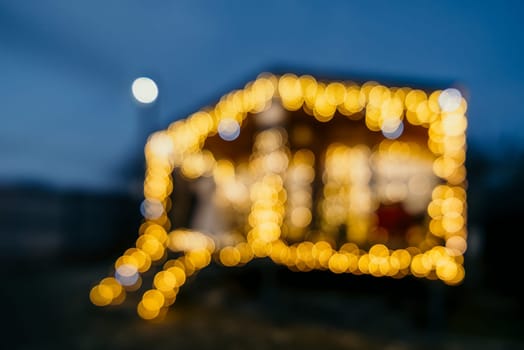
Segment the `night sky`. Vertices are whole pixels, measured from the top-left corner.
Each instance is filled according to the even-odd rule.
[[[167,126],[170,121],[183,118],[233,89],[239,88],[268,68],[280,66],[305,68],[315,72],[357,73],[362,77],[399,77],[406,81],[449,82],[464,89],[469,103],[468,139],[470,144],[496,157],[516,148],[524,149],[522,98],[524,94],[524,23],[521,18],[524,3],[517,1],[328,1],[176,1],[149,2],[134,0],[73,2],[69,1],[29,2],[1,0],[0,5],[0,183],[29,181],[57,187],[111,190],[126,188],[117,171],[139,153],[144,141],[143,125]],[[154,78],[161,91],[153,110],[145,111],[132,99],[130,87],[134,79],[144,75]],[[154,122],[144,122],[138,118],[153,118]]]

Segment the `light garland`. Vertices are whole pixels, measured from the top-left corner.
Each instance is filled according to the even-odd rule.
[[[135,247],[128,249],[115,262],[115,276],[105,278],[91,289],[90,298],[95,305],[102,306],[119,304],[124,301],[127,292],[139,290],[142,282],[141,275],[162,263],[162,268],[154,275],[152,288],[145,292],[137,307],[138,314],[146,320],[161,317],[174,302],[179,290],[190,276],[215,260],[225,266],[243,265],[255,258],[269,257],[274,262],[299,271],[322,269],[338,273],[366,274],[399,278],[410,274],[422,278],[439,279],[450,285],[457,285],[464,279],[463,256],[466,249],[466,175],[465,162],[466,100],[453,89],[435,91],[428,95],[425,91],[408,88],[389,88],[372,81],[361,85],[343,82],[321,82],[310,76],[263,74],[240,90],[225,95],[213,108],[202,110],[151,135],[145,147],[146,170],[144,182],[144,201],[141,208],[144,218]],[[333,145],[327,150],[324,174],[324,192],[320,201],[321,232],[307,232],[314,213],[312,187],[316,155],[306,148],[291,152],[286,143],[287,132],[280,128],[270,128],[258,134],[249,164],[241,169],[226,159],[215,159],[215,154],[203,148],[207,138],[218,133],[225,141],[236,138],[246,117],[266,111],[274,103],[278,103],[287,111],[303,110],[319,122],[325,123],[337,118],[361,119],[371,132],[382,132],[387,139],[406,123],[427,129],[427,153],[417,150],[418,145],[385,139],[368,164],[371,150],[364,146]],[[388,248],[385,243],[375,243],[365,250],[363,245],[374,225],[376,205],[371,198],[370,182],[371,166],[379,173],[393,166],[383,159],[399,159],[413,156],[428,160],[429,172],[441,182],[426,182],[427,177],[411,177],[408,184],[388,179],[382,183],[384,200],[403,200],[404,190],[411,187],[416,194],[422,188],[433,187],[431,198],[426,210],[429,220],[428,231],[416,233],[410,236],[414,244],[404,248]],[[216,192],[243,221],[239,224],[245,233],[232,234],[226,243],[207,233],[182,229],[172,230],[168,212],[176,203],[171,203],[171,194],[174,189],[172,174],[176,168],[188,179],[211,177],[217,186]],[[338,247],[333,235],[340,224],[347,224],[346,242]],[[412,172],[425,174],[423,169],[410,168]],[[174,253],[177,257],[167,261],[167,256]]]

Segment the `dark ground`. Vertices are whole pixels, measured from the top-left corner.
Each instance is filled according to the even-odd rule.
[[[449,287],[440,282],[408,278],[398,280],[365,276],[337,275],[325,272],[294,273],[259,260],[241,268],[223,268],[213,265],[190,278],[162,322],[149,322],[140,319],[135,312],[140,293],[129,294],[124,305],[101,308],[92,305],[88,297],[90,288],[109,274],[115,258],[136,239],[135,231],[140,219],[135,199],[80,193],[58,193],[48,190],[9,187],[0,193],[0,248],[1,304],[0,349],[207,349],[388,349],[524,349],[524,289],[521,285],[523,241],[522,229],[524,186],[524,155],[492,163],[470,151],[468,168],[470,173],[468,196],[470,242],[466,256],[466,278],[461,286]],[[64,248],[58,255],[38,236],[40,232],[58,233]],[[35,248],[49,247],[49,255],[34,255]],[[141,291],[152,285],[146,279]]]
[[[135,309],[140,293],[130,293],[124,305],[99,308],[92,305],[88,297],[89,289],[108,273],[113,261],[109,260],[95,263],[86,261],[46,261],[3,265],[5,286],[2,290],[4,332],[2,349],[5,349],[295,349],[524,349],[522,308],[516,296],[498,294],[464,284],[457,287],[448,287],[437,281],[428,281],[411,278],[397,280],[364,276],[336,275],[324,272],[293,273],[260,260],[242,268],[230,269],[212,266],[189,279],[163,321],[144,321],[137,316]],[[151,284],[145,279],[142,291]]]

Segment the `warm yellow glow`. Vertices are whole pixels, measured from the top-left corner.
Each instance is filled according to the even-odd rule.
[[[91,289],[89,296],[92,303],[97,306],[104,306],[109,305],[112,301],[114,295],[111,286],[103,285],[97,285]]]
[[[285,74],[279,77],[265,73],[240,89],[225,95],[217,103],[170,125],[167,129],[153,133],[148,139],[144,151],[146,165],[141,212],[144,218],[135,246],[116,259],[114,277],[105,278],[90,290],[90,301],[97,306],[115,305],[123,302],[127,293],[142,288],[142,274],[164,263],[153,279],[153,289],[146,291],[137,307],[138,314],[145,319],[160,319],[175,301],[180,287],[186,283],[186,279],[215,260],[226,266],[243,265],[255,258],[267,257],[296,271],[322,269],[337,273],[369,274],[376,277],[387,276],[398,278],[411,274],[419,278],[439,279],[450,285],[459,284],[464,278],[463,255],[467,248],[466,213],[466,157],[467,103],[458,90],[452,88],[430,92],[408,87],[391,88],[372,81],[359,85],[342,81],[320,81],[309,75]],[[179,228],[171,231],[170,210],[178,205],[170,201],[174,190],[172,173],[176,170],[191,181],[205,177],[215,185],[213,199],[222,210],[229,210],[239,219],[235,226],[218,235]],[[342,115],[367,127],[371,134],[382,138],[372,147],[353,137],[329,144],[324,154],[314,154],[308,147],[317,140],[312,127],[299,125],[289,132],[283,128],[288,112],[301,110],[316,122],[328,123]],[[240,135],[244,119],[251,115],[257,118],[255,124],[261,128],[256,132],[250,157],[237,163],[217,156],[212,149],[203,149],[208,137],[216,135],[224,141],[235,141]],[[426,223],[405,228],[406,247],[392,250],[395,229],[384,224],[379,209],[389,205],[400,205],[401,211],[413,216],[426,215]],[[135,98],[142,103],[153,103],[159,93],[156,84],[146,78],[138,78],[132,88]],[[426,144],[409,139],[411,130],[417,127],[427,136]],[[314,188],[318,182],[322,186],[318,194]],[[168,260],[169,254],[176,254],[176,259]]]
[[[288,110],[296,110],[301,108],[304,101],[303,90],[301,82],[297,76],[292,74],[284,74],[279,80],[278,87],[278,91],[284,107]]]
[[[135,265],[138,271],[138,272],[142,273],[150,269],[151,263],[151,259],[149,255],[143,251],[137,248],[131,248],[127,250],[126,251],[124,255],[126,256],[130,256],[133,260],[132,261],[137,265]]]
[[[156,274],[154,278],[154,283],[153,281],[155,288],[156,288],[161,291],[166,291],[173,290],[176,286],[176,277],[169,271],[160,271],[160,272]]]
[[[186,281],[186,274],[184,270],[181,266],[175,266],[177,265],[167,268],[167,272],[170,272],[175,278],[175,286],[178,288],[182,286]]]
[[[464,254],[467,248],[467,243],[465,239],[463,237],[459,236],[453,236],[449,238],[448,238],[446,242],[446,247],[450,249],[454,252],[458,254]]]
[[[155,261],[160,259],[164,253],[164,248],[162,243],[154,236],[150,234],[144,234],[138,238],[137,243],[136,241],[136,246],[150,256],[151,260]]]
[[[432,267],[430,259],[426,255],[422,254],[418,254],[412,258],[411,269],[412,272],[415,276],[420,277],[426,276],[430,272]]]
[[[145,292],[142,298],[141,302],[144,308],[148,310],[158,310],[163,306],[165,298],[163,294],[160,291],[153,289]]]
[[[220,252],[220,261],[223,265],[231,267],[239,264],[241,260],[241,254],[239,250],[235,247],[224,247]]]
[[[144,319],[146,320],[150,320],[155,318],[159,315],[160,311],[160,309],[149,309],[145,307],[143,301],[140,301],[137,307],[137,311],[139,316]]]
[[[349,265],[349,259],[346,254],[336,253],[330,257],[328,265],[330,270],[335,273],[342,273],[346,271],[348,269]]]
[[[293,210],[291,214],[291,220],[292,224],[296,226],[301,228],[306,227],[310,223],[312,218],[310,209],[308,208],[302,207],[298,207]]]

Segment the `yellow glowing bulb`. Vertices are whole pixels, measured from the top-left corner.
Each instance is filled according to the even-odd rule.
[[[226,266],[234,266],[240,263],[241,259],[241,255],[238,249],[234,247],[225,247],[225,248],[221,250],[219,255],[221,263]]]
[[[108,305],[112,302],[113,296],[113,292],[111,287],[110,286],[102,285],[97,285],[91,289],[89,296],[92,303],[97,306],[104,306]]]
[[[173,290],[176,286],[176,278],[171,272],[167,271],[162,271],[158,273],[157,273],[154,278],[154,287],[163,292],[164,291]]]
[[[160,309],[150,309],[144,306],[144,302],[140,301],[137,307],[137,311],[140,317],[146,320],[150,320],[155,318],[159,315]]]
[[[158,290],[153,289],[145,292],[142,298],[142,304],[144,308],[151,311],[158,310],[163,306],[164,302],[164,295]]]

